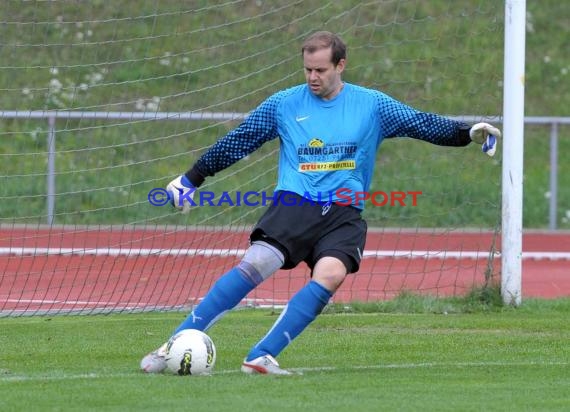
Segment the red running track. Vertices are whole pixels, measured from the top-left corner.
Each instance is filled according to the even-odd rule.
[[[122,228],[58,228],[42,229],[22,227],[0,230],[0,314],[19,314],[148,310],[172,308],[186,308],[198,302],[218,276],[233,266],[247,245],[248,230],[234,231],[222,228],[210,230],[183,230],[179,228],[164,228],[137,230]],[[500,256],[489,259],[489,251],[493,241],[493,233],[434,230],[428,231],[371,231],[368,236],[365,254],[359,273],[350,275],[334,297],[335,302],[368,301],[392,298],[404,290],[437,296],[463,295],[474,285],[482,285],[485,280],[485,271],[491,270],[497,282],[500,278]],[[523,272],[522,289],[523,297],[552,298],[570,296],[570,236],[566,233],[529,233],[523,236]],[[280,271],[250,294],[244,303],[255,305],[283,305],[294,292],[308,280],[309,270],[302,265],[292,271]],[[501,250],[498,236],[496,250]]]

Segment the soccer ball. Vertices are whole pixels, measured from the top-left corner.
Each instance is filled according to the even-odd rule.
[[[179,332],[170,338],[167,344],[165,358],[168,370],[174,374],[181,375],[208,375],[212,372],[216,359],[216,349],[214,343],[208,335],[201,331],[193,329],[187,329]]]

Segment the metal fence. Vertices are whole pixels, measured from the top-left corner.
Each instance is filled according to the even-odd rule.
[[[216,121],[237,120],[245,118],[248,113],[228,112],[113,112],[91,111],[0,111],[0,118],[13,119],[46,119],[48,124],[47,145],[47,167],[46,176],[47,198],[47,225],[54,224],[55,198],[55,185],[56,167],[55,163],[56,151],[56,120],[61,119],[123,120],[132,121],[150,120],[161,121],[179,121],[212,120]],[[549,230],[557,230],[558,166],[558,151],[559,125],[570,125],[570,117],[540,117],[530,116],[524,118],[525,125],[541,125],[550,127],[550,166],[549,189],[550,194],[549,203]],[[498,117],[492,118],[481,116],[465,115],[467,116],[449,116],[449,118],[474,123],[484,119],[492,123],[502,123],[502,118]]]

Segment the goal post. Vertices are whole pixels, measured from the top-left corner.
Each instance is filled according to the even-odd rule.
[[[522,228],[523,194],[523,160],[524,138],[524,102],[525,68],[526,4],[526,0],[505,0],[505,7],[504,97],[503,122],[504,146],[510,149],[503,151],[502,186],[502,231],[503,240],[501,292],[505,304],[519,306],[522,300]]]
[[[421,110],[443,114],[472,123],[480,121],[498,123],[504,114],[506,139],[518,138],[521,119],[513,117],[521,87],[510,78],[517,70],[501,70],[499,60],[511,65],[520,58],[503,56],[503,42],[512,41],[507,16],[520,15],[520,2],[487,0],[379,1],[228,1],[128,0],[123,2],[59,3],[43,2],[7,3],[0,20],[3,32],[0,53],[0,129],[2,177],[0,188],[0,316],[29,315],[48,313],[90,313],[188,309],[202,298],[216,278],[233,266],[247,247],[249,230],[264,210],[264,205],[237,204],[237,194],[252,191],[269,197],[275,185],[278,141],[269,142],[230,168],[207,180],[199,191],[211,193],[211,202],[183,216],[153,202],[151,194],[188,168],[213,142],[238,124],[248,112],[274,92],[303,82],[300,42],[318,28],[336,31],[348,44],[348,63],[343,80],[377,89]],[[334,298],[338,302],[389,300],[405,292],[441,297],[465,295],[475,288],[500,281],[508,303],[520,303],[520,211],[506,213],[505,207],[520,207],[520,191],[500,197],[506,161],[511,171],[523,167],[503,152],[490,159],[478,147],[448,148],[404,138],[385,141],[377,154],[377,165],[371,191],[388,197],[384,205],[368,203],[364,214],[370,228],[360,272],[350,275]],[[256,306],[282,305],[311,275],[304,264],[291,271],[280,271],[249,295],[242,304]],[[508,267],[508,280],[500,273]]]

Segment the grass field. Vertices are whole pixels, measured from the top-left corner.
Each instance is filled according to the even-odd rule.
[[[138,371],[139,359],[149,350],[159,345],[185,315],[180,313],[95,316],[14,318],[0,319],[2,356],[0,366],[0,411],[36,410],[41,411],[155,411],[184,410],[217,411],[391,411],[398,410],[449,411],[566,411],[570,409],[570,329],[568,325],[570,299],[548,301],[528,300],[518,309],[491,308],[453,314],[454,303],[448,302],[449,315],[442,307],[404,314],[393,308],[389,313],[341,313],[337,310],[321,315],[279,358],[282,366],[303,373],[294,377],[247,376],[238,371],[240,362],[248,350],[276,319],[277,313],[261,310],[244,310],[231,312],[208,332],[217,344],[218,357],[213,377],[182,377],[166,375],[146,375]]]

